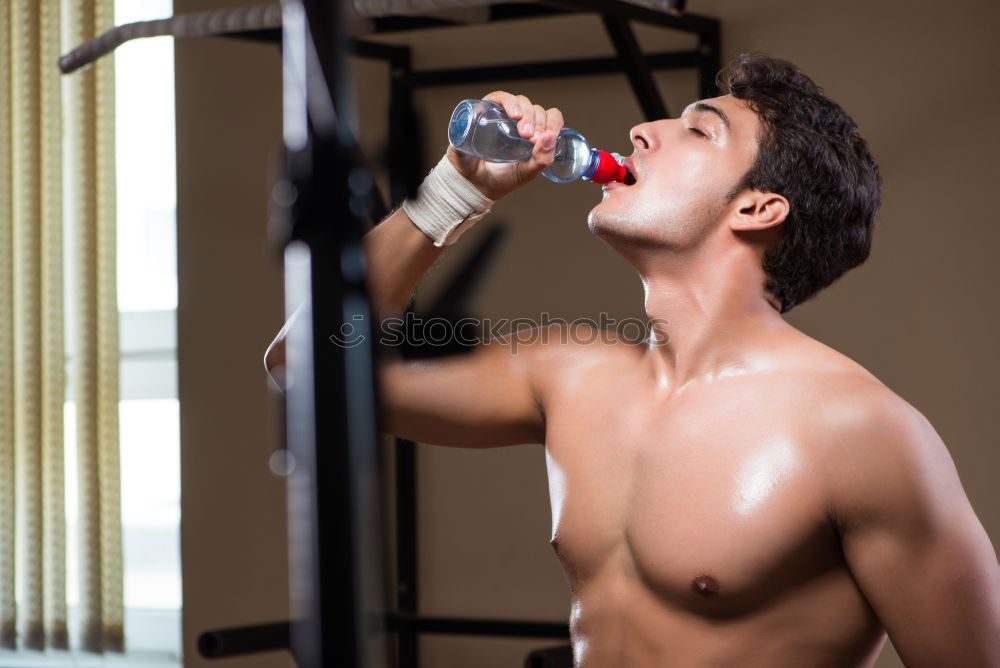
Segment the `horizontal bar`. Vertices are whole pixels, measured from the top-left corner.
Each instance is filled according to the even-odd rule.
[[[684,32],[709,35],[719,30],[719,22],[715,19],[695,14],[686,13],[681,15],[671,14],[621,0],[546,0],[546,4],[573,12],[593,13],[616,17],[636,22],[648,24]]]
[[[511,3],[488,6],[488,18],[482,22],[466,22],[437,17],[419,16],[389,16],[375,17],[371,19],[374,33],[382,33],[401,32],[436,28],[459,27],[473,25],[481,25],[488,22],[541,18],[553,16],[563,16],[575,13],[561,8],[548,7],[541,3]]]
[[[693,14],[676,15],[654,10],[621,0],[546,0],[542,2],[526,3],[507,3],[488,6],[488,20],[472,23],[437,17],[415,16],[387,16],[371,18],[375,33],[401,32],[415,30],[480,25],[484,23],[583,14],[601,14],[614,16],[638,22],[696,34],[710,34],[718,31],[718,22],[714,19]]]
[[[414,87],[428,87],[502,80],[519,80],[595,74],[610,74],[624,72],[624,67],[617,57],[606,57],[532,63],[525,63],[440,70],[428,70],[415,72],[404,78],[404,82]],[[699,63],[699,51],[684,51],[664,52],[647,55],[646,60],[650,69],[676,69],[697,67]]]
[[[386,629],[395,632],[404,631],[420,634],[470,635],[551,638],[569,638],[569,624],[557,622],[420,616],[412,613],[399,612],[386,614]],[[197,643],[199,652],[204,658],[215,659],[289,648],[291,625],[289,621],[206,631],[200,634]]]
[[[290,623],[286,621],[242,627],[212,630],[204,632],[198,637],[197,644],[199,652],[204,658],[215,659],[276,650],[288,649],[290,641]]]
[[[348,44],[349,52],[353,55],[364,58],[386,61],[394,66],[404,65],[410,58],[411,48],[408,46],[361,40],[351,40]],[[282,30],[278,28],[244,31],[220,34],[219,36],[250,41],[272,43],[280,46],[282,40]]]
[[[282,29],[280,28],[267,28],[255,30],[230,32],[228,33],[222,33],[217,36],[221,37],[233,38],[247,41],[280,44],[282,40]]]
[[[407,630],[414,633],[433,634],[475,635],[548,638],[569,638],[569,624],[556,622],[528,621],[467,618],[431,617],[404,613],[390,613],[387,617],[387,627],[389,631]]]
[[[167,18],[127,23],[106,30],[96,37],[85,42],[59,58],[58,63],[61,73],[67,74],[77,70],[111,52],[125,43],[137,39],[168,35],[178,38],[211,37],[232,33],[257,32],[263,30],[281,28],[281,5],[274,3],[269,5],[210,10],[172,16]]]
[[[351,40],[348,44],[349,53],[358,57],[385,61],[394,67],[403,67],[408,69],[411,58],[411,47],[404,45],[398,45],[359,40]]]

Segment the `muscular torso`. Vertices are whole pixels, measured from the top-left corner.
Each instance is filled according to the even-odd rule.
[[[868,666],[874,662],[886,636],[847,568],[829,512],[825,470],[830,453],[816,419],[825,395],[840,377],[867,375],[861,368],[814,342],[799,347],[773,370],[723,377],[670,392],[663,392],[643,350],[622,345],[574,358],[545,392],[546,451],[553,518],[552,544],[565,571],[572,594],[571,628],[576,664],[585,668],[664,666]]]

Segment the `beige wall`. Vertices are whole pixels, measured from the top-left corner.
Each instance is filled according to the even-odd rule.
[[[994,542],[1000,534],[1000,497],[992,480],[998,468],[994,379],[1000,376],[1000,361],[993,348],[998,317],[993,256],[1000,235],[993,221],[993,191],[1000,178],[1000,140],[990,124],[1000,100],[1000,60],[993,44],[1000,29],[1000,6],[985,0],[948,3],[770,0],[745,2],[691,1],[691,10],[722,18],[724,53],[760,50],[798,63],[856,118],[880,162],[887,187],[872,260],[790,316],[792,323],[858,360],[932,420],[953,454],[968,495]],[[282,492],[265,467],[274,426],[258,358],[280,318],[278,273],[265,251],[265,187],[269,158],[279,139],[278,56],[266,47],[219,41],[177,43],[179,175],[180,341],[184,515],[185,637],[190,652],[193,634],[206,627],[267,620],[285,615]],[[422,606],[429,613],[565,620],[569,605],[563,577],[547,544],[550,520],[542,449],[534,445],[478,452],[419,446]],[[475,307],[483,316],[577,316],[641,314],[640,285],[629,267],[587,232],[584,217],[599,195],[590,183],[559,187],[540,181],[497,205],[491,221],[468,233],[469,242],[499,220],[510,227],[506,247]],[[424,118],[429,163],[443,152],[445,119],[455,101],[503,87],[563,110],[568,123],[608,150],[628,150],[627,131],[641,116],[622,76],[502,83],[423,90],[416,99]],[[416,68],[612,53],[596,19],[576,18],[422,33],[385,40],[414,45]],[[423,641],[424,667],[511,667],[541,641],[439,638]],[[359,63],[361,139],[370,154],[384,145],[387,73],[383,64]],[[674,114],[697,95],[693,72],[656,75]],[[643,27],[639,35],[647,50],[685,47],[691,39]],[[472,243],[455,248],[426,279],[423,295],[432,294]],[[285,665],[276,654],[251,665]],[[879,666],[900,665],[888,649]],[[177,0],[178,12],[203,4]]]
[[[209,665],[196,655],[196,636],[206,629],[279,620],[288,618],[284,485],[268,471],[268,461],[277,424],[262,373],[262,354],[281,315],[280,273],[266,243],[266,211],[268,172],[280,134],[280,58],[275,47],[217,39],[176,42],[178,169],[178,248],[179,280],[178,344],[181,410],[183,619],[186,666]],[[281,652],[237,661],[240,667],[286,666],[289,662]],[[199,2],[174,0],[177,13],[202,8]]]

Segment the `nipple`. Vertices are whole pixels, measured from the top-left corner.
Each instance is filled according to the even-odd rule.
[[[703,575],[695,578],[691,584],[691,588],[700,595],[707,598],[718,595],[719,591],[719,585],[711,576]]]

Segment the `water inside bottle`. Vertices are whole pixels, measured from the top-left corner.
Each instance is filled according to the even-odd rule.
[[[583,136],[573,130],[566,129],[560,134],[556,144],[553,164],[544,172],[545,176],[556,183],[567,183],[580,178],[590,165],[592,159],[589,145]]]
[[[491,101],[467,99],[460,102],[453,112],[448,129],[449,142],[455,149],[483,160],[494,162],[517,162],[529,159],[532,153],[532,146],[530,142],[519,137],[516,122],[509,118],[501,106]]]
[[[516,122],[506,117],[488,112],[481,117],[472,131],[472,136],[469,143],[471,150],[480,157],[495,162],[517,162],[529,159],[532,153],[532,144],[520,137],[517,128]]]
[[[449,143],[457,150],[491,162],[519,162],[529,160],[533,152],[532,142],[519,136],[516,121],[508,117],[502,106],[489,100],[466,99],[460,102],[453,111],[448,130]],[[583,135],[570,128],[563,128],[557,139],[553,164],[542,172],[545,177],[557,183],[570,183],[592,173],[597,154],[596,150],[592,150]]]

